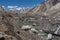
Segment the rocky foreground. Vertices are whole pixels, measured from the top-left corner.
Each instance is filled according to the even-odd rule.
[[[60,0],[45,0],[45,2],[43,2],[40,4],[31,9],[30,8],[27,12],[23,11],[23,13],[17,13],[9,11],[5,11],[7,10],[1,7],[3,6],[0,6],[0,39],[5,40],[48,40],[47,37],[48,39],[48,34],[52,34],[53,37],[52,40],[60,40]],[[24,14],[24,12],[25,12],[25,13]]]

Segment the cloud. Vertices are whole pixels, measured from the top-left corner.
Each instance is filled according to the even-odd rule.
[[[25,9],[23,7],[13,6],[8,6],[7,8],[10,10],[18,10]]]
[[[6,8],[17,8],[19,6],[9,6]]]
[[[7,9],[12,10],[21,10],[22,8],[21,7],[13,8],[12,7]]]
[[[16,9],[13,8],[8,9],[13,11],[16,10],[21,10],[23,8],[14,8]]]

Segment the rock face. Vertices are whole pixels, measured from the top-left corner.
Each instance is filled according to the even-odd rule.
[[[48,4],[53,6],[60,2],[60,0],[45,0]]]
[[[60,0],[45,0],[45,2],[43,2],[40,4],[39,4],[28,11],[28,13],[33,13],[38,14],[46,11],[47,10],[48,10],[53,6],[60,2]]]
[[[28,11],[27,13],[32,13],[35,14],[33,13],[37,14],[41,13],[47,10],[47,8],[45,2],[41,2],[43,3],[39,4],[33,8]]]
[[[47,15],[45,15],[46,16],[45,19],[44,18],[42,19],[43,22],[42,22],[44,26],[43,27],[44,30],[48,31],[49,30],[50,32],[56,32],[57,31],[57,34],[59,34],[59,30],[60,30],[59,26],[60,22],[59,19],[60,19],[60,12],[59,12],[60,11],[60,6],[57,6],[60,5],[60,1],[59,0],[54,0],[54,1],[52,1],[52,3],[53,5],[51,6],[51,8],[48,9],[48,11],[46,11],[46,13]],[[50,2],[50,0],[48,0]],[[54,2],[56,3],[54,4]],[[43,14],[45,14],[43,13]],[[47,0],[46,0],[47,1]],[[47,18],[48,17],[48,18]],[[57,30],[58,30],[58,31]]]

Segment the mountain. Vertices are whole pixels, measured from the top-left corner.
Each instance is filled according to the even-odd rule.
[[[3,37],[8,40],[10,39],[8,38],[12,39],[11,38],[14,40],[47,40],[47,38],[48,34],[52,34],[53,37],[54,35],[53,40],[60,40],[60,0],[45,0],[45,1],[39,4],[32,8],[29,8],[25,9],[27,8],[23,8],[20,10],[15,10],[17,9],[12,10],[6,9],[8,8],[2,8],[4,7],[0,6],[0,38],[3,33]]]
[[[60,2],[59,0],[45,0],[45,2],[43,2],[34,7],[27,12],[30,13],[34,13],[38,14],[46,11],[47,10],[48,10],[53,6]]]
[[[16,13],[25,13],[30,9],[32,8],[29,7],[19,7],[15,8],[6,8],[9,10]]]

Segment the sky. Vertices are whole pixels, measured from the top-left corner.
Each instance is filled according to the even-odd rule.
[[[13,6],[18,7],[16,6],[23,7],[33,7],[33,6],[38,4],[44,1],[45,0],[0,0],[0,4],[5,6],[5,7],[9,6],[7,7],[11,6],[9,7]]]

